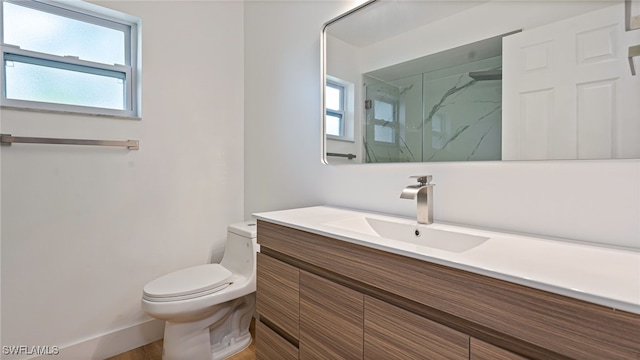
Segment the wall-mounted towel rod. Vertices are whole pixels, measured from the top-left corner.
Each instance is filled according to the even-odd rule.
[[[118,141],[104,140],[67,139],[55,138],[25,137],[12,136],[11,134],[0,134],[0,143],[10,145],[14,143],[43,144],[81,145],[108,146],[115,146],[126,147],[130,150],[139,150],[139,141],[137,140]]]
[[[326,156],[341,157],[345,157],[349,159],[350,160],[356,158],[356,155],[354,154],[348,153],[350,154],[336,153],[327,152]]]

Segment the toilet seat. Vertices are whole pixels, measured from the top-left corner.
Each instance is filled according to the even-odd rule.
[[[227,287],[232,283],[231,279],[234,275],[227,269],[219,264],[206,264],[188,268],[171,273],[158,278],[148,283],[143,290],[143,299],[156,302],[164,302],[184,300],[195,298],[211,294],[222,290]]]

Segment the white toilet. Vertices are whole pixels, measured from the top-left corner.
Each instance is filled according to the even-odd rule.
[[[142,308],[149,316],[166,321],[164,335],[163,360],[211,360],[224,359],[246,348],[252,341],[249,327],[255,308],[256,272],[256,225],[254,221],[229,225],[224,255],[220,263],[200,265],[170,273],[145,284],[142,301]]]

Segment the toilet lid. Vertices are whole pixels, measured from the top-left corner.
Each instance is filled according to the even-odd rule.
[[[157,299],[182,297],[187,298],[191,295],[205,293],[210,293],[224,289],[227,285],[231,283],[232,273],[220,264],[206,264],[188,268],[171,273],[158,278],[146,284],[143,290],[144,297]]]

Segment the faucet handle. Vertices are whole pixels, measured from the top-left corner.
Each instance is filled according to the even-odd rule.
[[[432,175],[420,175],[416,176],[411,176],[408,178],[413,179],[414,179],[423,186],[425,185],[429,185],[432,180]]]

